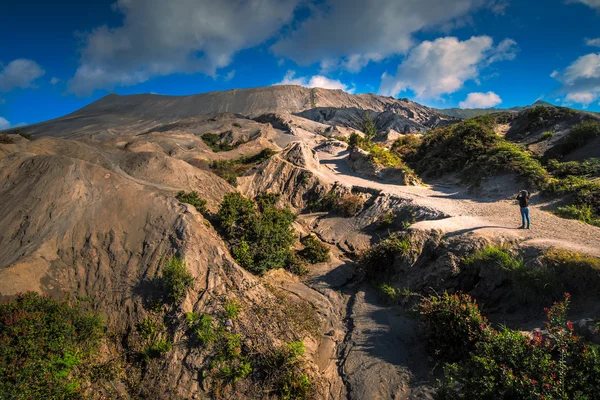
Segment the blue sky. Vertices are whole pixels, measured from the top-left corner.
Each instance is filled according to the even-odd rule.
[[[370,0],[189,0],[121,0],[57,1],[25,0],[9,3],[5,0],[0,9],[0,128],[33,123],[65,115],[108,94],[154,93],[176,95],[286,83],[343,89],[352,93],[372,92],[410,99],[434,107],[507,107],[530,104],[538,99],[582,109],[600,112],[600,0]]]

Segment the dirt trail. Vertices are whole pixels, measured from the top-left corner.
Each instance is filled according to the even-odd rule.
[[[361,177],[352,170],[346,161],[349,151],[342,151],[334,155],[322,152],[318,153],[323,168],[314,172],[328,182],[338,181],[347,185],[375,188],[413,201],[416,205],[432,207],[451,216],[451,218],[433,221],[424,221],[413,225],[413,229],[440,229],[451,235],[473,233],[492,238],[516,239],[528,244],[546,247],[555,246],[600,256],[600,228],[572,220],[563,219],[543,210],[546,204],[536,204],[536,197],[532,198],[531,213],[532,222],[530,230],[519,230],[521,220],[518,207],[513,199],[501,198],[479,198],[467,193],[465,189],[455,187],[429,186],[402,186],[375,181]]]

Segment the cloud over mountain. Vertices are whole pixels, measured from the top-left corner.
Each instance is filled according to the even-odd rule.
[[[499,95],[491,91],[485,93],[477,92],[469,93],[465,101],[459,102],[459,107],[464,109],[469,108],[489,108],[493,107],[502,103],[502,100]]]
[[[312,76],[310,79],[305,77],[295,77],[295,71],[289,70],[284,77],[282,81],[275,85],[297,85],[312,88],[316,87],[328,89],[340,89],[349,93],[354,93],[354,88],[350,88],[345,84],[338,80],[330,79],[324,76],[318,75]]]
[[[236,52],[259,44],[279,31],[281,27],[292,19],[298,0],[241,0],[222,2],[206,0],[118,0],[113,8],[124,16],[123,25],[112,29],[105,25],[83,35],[80,64],[74,76],[69,83],[69,90],[79,95],[86,95],[98,88],[110,89],[117,85],[127,86],[144,82],[152,77],[177,73],[193,73],[200,72],[214,76],[217,69],[229,65]]]
[[[452,93],[462,88],[466,81],[478,79],[481,69],[495,62],[512,59],[516,56],[517,47],[516,42],[510,39],[505,39],[497,46],[493,46],[493,39],[488,36],[474,36],[467,40],[461,41],[455,37],[440,38],[433,41],[425,41],[410,51],[407,57],[399,66],[394,76],[383,73],[380,90],[380,94],[396,96],[400,93],[409,89],[413,91],[419,98],[437,98],[444,94]]]

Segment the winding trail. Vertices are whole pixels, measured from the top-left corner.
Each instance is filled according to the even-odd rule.
[[[542,209],[548,204],[537,203],[539,196],[532,197],[531,213],[532,223],[531,230],[518,229],[521,223],[518,206],[512,198],[503,198],[477,197],[466,192],[464,188],[448,186],[402,186],[364,178],[353,171],[346,161],[349,152],[345,150],[335,154],[320,152],[318,154],[322,168],[315,172],[324,180],[332,183],[338,181],[346,185],[373,188],[411,200],[416,205],[434,208],[450,216],[450,218],[432,221],[424,221],[414,224],[412,229],[422,229],[426,230],[439,229],[450,235],[457,235],[472,232],[479,235],[491,238],[503,238],[517,240],[525,244],[543,247],[558,247],[593,255],[600,256],[600,228],[577,221],[560,218]]]

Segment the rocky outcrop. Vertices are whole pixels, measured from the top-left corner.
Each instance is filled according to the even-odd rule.
[[[245,176],[238,179],[240,191],[252,197],[264,192],[275,193],[280,193],[284,202],[299,210],[304,209],[310,202],[318,199],[328,192],[330,185],[323,184],[313,171],[317,171],[320,167],[318,157],[313,149],[304,142],[294,142],[280,153],[274,156],[257,168],[251,171]]]

